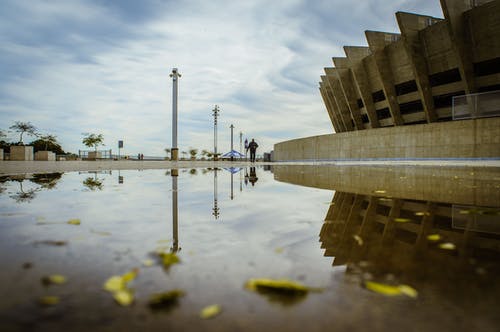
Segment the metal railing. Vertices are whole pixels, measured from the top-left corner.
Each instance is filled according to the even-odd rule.
[[[78,153],[79,158],[83,159],[81,160],[88,159],[89,159],[89,153],[92,153],[97,152],[97,156],[95,159],[113,159],[112,150],[97,150],[99,151],[91,150],[79,150]]]
[[[495,117],[500,116],[500,90],[496,91],[464,95],[460,96],[454,96],[452,100],[452,114],[453,120],[475,119],[476,118]]]

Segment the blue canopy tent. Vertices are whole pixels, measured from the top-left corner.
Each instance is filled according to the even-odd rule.
[[[235,150],[231,150],[231,151],[226,153],[221,156],[223,158],[232,158],[230,157],[237,158],[242,158],[245,156],[239,152]]]
[[[237,173],[243,169],[239,167],[231,167],[229,168],[223,168],[227,171],[228,171],[233,174]]]

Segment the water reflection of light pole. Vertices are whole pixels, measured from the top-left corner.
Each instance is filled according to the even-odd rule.
[[[173,229],[173,244],[171,250],[172,252],[176,252],[179,250],[178,231],[178,169],[171,169],[172,185],[172,217],[173,223],[172,221]]]
[[[215,105],[215,108],[211,111],[213,111],[214,121],[214,160],[218,160],[217,151],[217,120],[218,114],[220,111],[217,105]]]
[[[231,193],[230,198],[232,201],[234,197],[233,186],[233,178],[234,174],[231,170]]]
[[[230,126],[231,132],[231,153],[234,150],[233,145],[233,131],[234,127],[232,123]],[[234,157],[232,153],[231,154],[231,161],[233,161]]]
[[[218,192],[217,181],[217,174],[218,168],[215,168],[214,171],[214,202],[213,213],[212,213],[216,220],[217,219],[218,219],[220,210],[218,207],[218,200],[217,196]]]
[[[177,68],[173,68],[170,76],[173,80],[173,86],[172,109],[172,115],[173,113],[172,122],[172,143],[171,156],[171,160],[176,161],[178,160],[177,132],[177,107],[178,85],[178,79],[182,75],[179,73]]]

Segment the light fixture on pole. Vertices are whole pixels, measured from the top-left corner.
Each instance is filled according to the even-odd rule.
[[[214,161],[218,160],[217,149],[217,118],[220,111],[217,105],[216,104],[213,110],[212,110],[214,118]]]
[[[173,68],[170,76],[173,80],[173,86],[172,109],[172,143],[171,156],[171,160],[176,161],[178,160],[177,131],[177,108],[178,86],[178,80],[181,76],[177,68]]]

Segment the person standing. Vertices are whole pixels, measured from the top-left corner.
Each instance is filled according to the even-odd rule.
[[[253,140],[249,143],[248,148],[250,151],[250,160],[251,162],[255,162],[256,149],[258,148],[258,144],[256,143],[254,139],[251,139]]]

